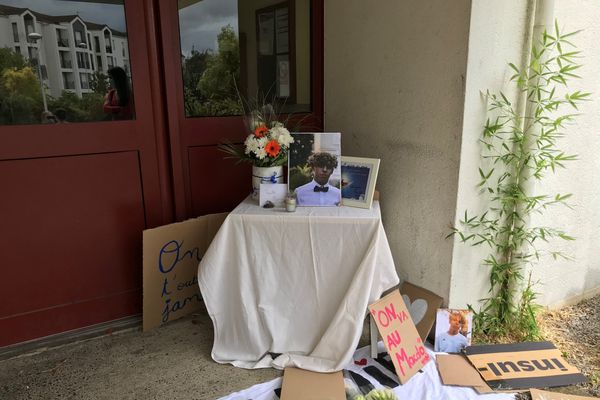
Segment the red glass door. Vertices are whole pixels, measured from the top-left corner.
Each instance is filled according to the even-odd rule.
[[[216,145],[227,139],[240,144],[247,135],[241,114],[232,97],[232,80],[246,98],[268,87],[265,100],[284,103],[292,125],[301,119],[305,130],[322,131],[323,99],[323,0],[258,1],[199,0],[83,0],[79,1],[41,0],[29,9],[19,0],[2,0],[0,22],[9,28],[0,33],[0,181],[2,185],[0,229],[1,272],[0,347],[142,313],[142,230],[199,215],[230,210],[251,191],[250,167],[224,160]],[[203,33],[199,27],[218,26]]]
[[[159,71],[156,46],[151,40],[153,33],[142,9],[152,11],[151,1],[133,0],[103,2],[91,1],[72,2],[40,1],[31,9],[20,6],[21,2],[6,0],[0,11],[0,19],[13,21],[11,35],[0,37],[4,51],[0,68],[10,68],[9,79],[0,80],[0,179],[2,183],[0,237],[2,279],[0,283],[0,347],[141,313],[142,230],[172,221],[168,155],[160,145],[166,138],[161,119]],[[108,71],[117,66],[124,72],[122,84],[133,88],[127,104],[131,113],[124,112],[116,102],[116,113],[103,110],[103,101],[109,90]],[[120,92],[122,101],[128,96],[125,89]],[[72,15],[76,5],[80,15]]]

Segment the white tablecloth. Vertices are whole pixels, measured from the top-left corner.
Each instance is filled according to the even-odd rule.
[[[330,372],[340,370],[349,362],[358,344],[368,304],[378,299],[383,291],[396,285],[399,281],[381,220],[378,201],[370,210],[346,207],[298,207],[296,212],[288,213],[282,209],[263,209],[247,198],[226,219],[200,263],[198,275],[200,289],[213,324],[215,333],[212,358],[219,363],[230,363],[238,367],[251,368],[294,366],[320,372]]]

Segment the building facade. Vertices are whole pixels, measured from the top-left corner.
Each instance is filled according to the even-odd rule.
[[[33,60],[36,66],[39,59],[42,78],[50,95],[58,98],[63,91],[73,92],[80,98],[86,93],[92,92],[90,85],[93,74],[97,72],[105,75],[111,67],[120,66],[130,75],[128,43],[126,33],[113,29],[108,26],[85,21],[77,15],[66,15],[52,16],[36,12],[29,9],[0,5],[0,47],[10,48],[29,60]],[[42,39],[31,38],[30,33],[39,33]]]

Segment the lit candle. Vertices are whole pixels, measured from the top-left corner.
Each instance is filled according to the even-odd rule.
[[[296,209],[296,199],[294,198],[289,197],[285,199],[286,209],[289,212],[294,212]]]

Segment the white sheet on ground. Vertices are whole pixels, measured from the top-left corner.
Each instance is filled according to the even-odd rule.
[[[496,393],[481,395],[476,393],[472,388],[452,386],[446,386],[442,384],[434,361],[436,353],[428,350],[433,359],[423,368],[422,373],[418,373],[404,385],[397,386],[393,391],[399,399],[422,400],[514,400],[515,395],[510,393]],[[278,400],[274,390],[281,388],[282,378],[277,378],[271,381],[253,386],[245,390],[237,392],[222,398],[219,400]],[[380,365],[370,358],[370,346],[356,350],[351,362],[344,368],[359,374],[370,381],[377,390],[384,387],[375,379],[362,370],[367,365]],[[366,365],[355,365],[354,360],[367,359]],[[387,376],[398,382],[397,377],[382,368],[378,368],[385,371]],[[354,383],[345,378],[346,387],[356,388]],[[383,343],[379,342],[379,351],[384,351]]]

